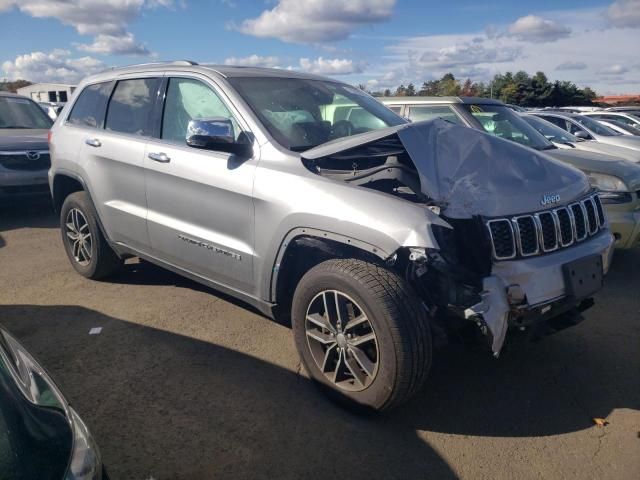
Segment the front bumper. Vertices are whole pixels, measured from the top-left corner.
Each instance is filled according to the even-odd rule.
[[[605,205],[606,213],[609,220],[611,230],[615,237],[616,241],[615,248],[627,249],[640,246],[640,206],[634,204],[635,209],[631,210],[623,205]]]
[[[27,171],[23,170],[10,170],[0,167],[0,199],[34,196],[49,195],[48,176],[48,170]]]
[[[465,317],[476,322],[484,332],[491,334],[491,348],[494,355],[498,355],[504,343],[508,328],[512,319],[523,315],[523,311],[535,315],[537,311],[542,315],[552,316],[565,312],[566,308],[558,309],[559,305],[572,307],[580,304],[585,298],[568,298],[563,269],[563,265],[592,255],[601,255],[603,274],[608,273],[614,248],[614,239],[610,231],[605,229],[587,241],[574,246],[549,254],[517,260],[496,262],[493,266],[491,275],[483,279],[483,290],[480,295],[481,301],[465,310]],[[518,292],[518,299],[511,298],[507,292]]]

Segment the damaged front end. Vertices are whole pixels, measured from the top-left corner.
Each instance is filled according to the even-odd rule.
[[[610,263],[613,241],[599,200],[583,174],[538,152],[478,131],[437,120],[402,125],[336,140],[304,152],[301,157],[308,169],[320,175],[386,193],[423,206],[440,216],[447,223],[430,226],[439,248],[401,248],[388,261],[412,283],[441,330],[447,334],[472,325],[481,333],[495,356],[501,351],[509,329],[539,333],[578,323],[581,311],[593,304],[591,297],[599,288]]]

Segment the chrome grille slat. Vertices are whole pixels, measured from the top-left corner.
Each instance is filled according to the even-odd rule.
[[[506,260],[518,257],[527,257],[555,251],[561,248],[565,248],[584,240],[598,233],[606,224],[606,218],[599,197],[594,193],[571,204],[551,210],[547,210],[531,214],[520,215],[509,218],[491,219],[485,222],[489,232],[494,258],[498,260]]]

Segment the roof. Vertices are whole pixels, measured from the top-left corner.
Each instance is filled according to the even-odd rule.
[[[448,96],[436,97],[438,96],[397,96],[395,97],[378,97],[379,100],[386,104],[390,104],[427,103],[435,103],[464,104],[497,105],[504,105],[504,103],[498,100],[480,97],[470,97]]]
[[[526,112],[528,114],[539,114],[552,115],[569,118],[579,116],[583,116],[583,113],[576,113],[568,111],[556,110],[534,110]]]
[[[198,72],[208,74],[213,73],[225,78],[246,77],[296,78],[317,80],[336,81],[329,78],[298,71],[274,68],[266,68],[243,66],[220,65],[206,64],[200,65],[194,62],[181,60],[179,61],[147,63],[111,68],[91,76],[86,79],[97,80],[110,79],[116,76],[139,72],[147,72],[171,70],[179,71]]]

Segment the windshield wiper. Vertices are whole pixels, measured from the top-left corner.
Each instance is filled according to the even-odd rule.
[[[10,126],[0,126],[1,129],[33,129],[34,127],[18,125],[14,125]]]

